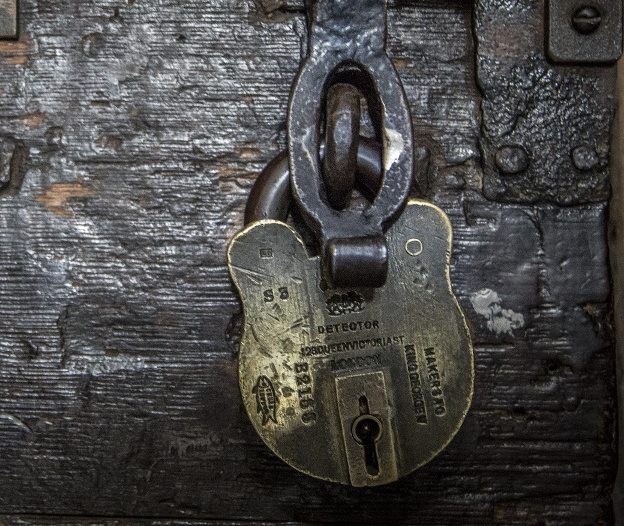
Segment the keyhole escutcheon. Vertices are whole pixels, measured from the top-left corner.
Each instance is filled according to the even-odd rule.
[[[364,457],[367,473],[372,476],[379,475],[379,465],[376,444],[382,436],[382,422],[377,418],[369,413],[368,400],[363,395],[359,401],[361,415],[355,419],[352,425],[352,434],[355,441],[362,445],[364,452]]]

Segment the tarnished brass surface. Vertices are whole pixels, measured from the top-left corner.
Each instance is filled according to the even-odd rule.
[[[384,484],[409,473],[433,458],[454,437],[470,406],[474,377],[472,347],[464,317],[450,287],[449,268],[451,229],[447,216],[438,208],[424,201],[411,200],[397,222],[388,230],[389,272],[385,286],[375,289],[328,289],[322,280],[319,257],[309,257],[299,235],[283,222],[267,220],[254,223],[234,237],[228,251],[229,268],[244,305],[245,323],[239,358],[239,381],[243,400],[252,423],[266,444],[282,459],[300,471],[319,478],[357,486]]]

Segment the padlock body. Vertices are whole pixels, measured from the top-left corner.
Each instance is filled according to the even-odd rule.
[[[450,286],[449,273],[451,230],[449,219],[438,207],[423,201],[411,200],[387,233],[389,268],[386,284],[378,288],[330,289],[323,277],[319,257],[310,257],[299,235],[286,224],[270,220],[256,222],[237,235],[230,244],[227,257],[231,274],[242,298],[245,320],[239,359],[239,380],[242,397],[248,414],[258,434],[275,453],[293,467],[315,477],[356,486],[380,485],[395,480],[431,460],[452,440],[468,411],[473,391],[473,353],[466,321]]]

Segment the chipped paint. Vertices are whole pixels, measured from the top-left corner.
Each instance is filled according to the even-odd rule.
[[[513,330],[523,327],[525,323],[524,317],[521,313],[517,313],[510,309],[503,309],[501,304],[502,302],[498,294],[494,291],[490,289],[484,288],[470,296],[471,303],[476,312],[487,319],[487,329],[499,335],[506,334],[513,335]]]
[[[0,63],[7,65],[22,65],[26,63],[28,58],[27,56],[19,55],[17,56],[4,57],[0,58]]]
[[[16,41],[14,40],[6,40],[0,41],[0,54],[25,54],[33,51],[32,42],[27,36]]]
[[[383,152],[384,160],[384,170],[387,172],[397,161],[403,152],[405,147],[405,144],[403,138],[399,132],[392,129],[386,128],[384,131],[384,154]]]
[[[87,197],[95,194],[95,190],[79,182],[75,183],[58,183],[54,184],[43,194],[37,196],[36,201],[41,203],[50,211],[60,216],[72,218],[74,215],[72,211],[67,208],[68,202],[72,199],[79,197]]]
[[[33,45],[31,39],[25,35],[18,40],[0,40],[0,64],[13,65],[22,65],[27,62],[30,54],[33,53]]]
[[[25,126],[32,130],[40,126],[46,119],[46,113],[37,112],[26,116],[20,119],[20,122]]]

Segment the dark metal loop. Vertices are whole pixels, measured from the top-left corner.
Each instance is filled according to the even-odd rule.
[[[254,182],[245,207],[244,221],[246,226],[257,220],[271,219],[286,222],[292,199],[290,187],[290,175],[287,149],[275,156],[265,167]]]
[[[293,201],[290,183],[290,174],[287,151],[282,151],[271,160],[256,179],[249,196],[245,210],[245,225],[261,219],[273,219],[286,222],[289,209]],[[356,186],[364,195],[371,198],[378,192],[382,178],[380,147],[373,139],[359,136],[356,163]]]
[[[353,85],[345,83],[336,83],[328,89],[325,122],[325,150],[322,165],[322,172],[327,200],[334,209],[341,209],[345,207],[354,187],[358,150],[361,111],[360,106],[360,95],[357,89]]]
[[[252,188],[245,209],[245,225],[264,219],[273,219],[286,222],[290,208],[293,204],[293,200],[290,185],[290,174],[288,160],[288,152],[284,150],[275,156],[267,165],[259,175]],[[356,188],[367,198],[372,200],[379,190],[382,180],[381,157],[381,149],[377,142],[370,138],[359,136],[356,172]],[[413,185],[416,189],[418,195],[422,195],[429,158],[429,154],[426,148],[418,146],[415,150],[415,168]]]
[[[405,94],[397,73],[385,50],[386,20],[386,0],[360,0],[355,10],[352,0],[319,0],[310,4],[310,50],[291,92],[288,120],[288,141],[292,190],[306,223],[315,234],[325,256],[324,267],[329,273],[328,277],[334,286],[341,287],[341,283],[332,277],[326,254],[330,240],[356,238],[380,238],[389,224],[402,209],[408,197],[413,175],[413,151],[411,118]],[[350,209],[337,210],[331,206],[323,192],[319,159],[320,136],[319,119],[322,111],[323,93],[329,77],[347,63],[369,77],[379,103],[381,125],[383,181],[379,191],[370,205],[362,211]],[[381,277],[372,275],[377,267],[371,267],[369,278],[362,281],[361,286],[376,286]],[[352,264],[361,264],[362,258],[354,258]]]

